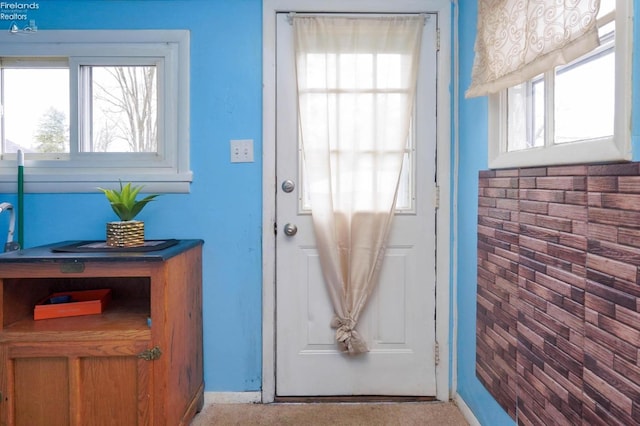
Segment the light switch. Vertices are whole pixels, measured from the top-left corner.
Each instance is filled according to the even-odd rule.
[[[254,162],[253,144],[253,140],[249,139],[244,140],[230,140],[231,161],[232,163],[245,162]]]

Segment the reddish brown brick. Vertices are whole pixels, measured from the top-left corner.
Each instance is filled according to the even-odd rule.
[[[636,282],[637,276],[637,267],[633,265],[628,264],[595,254],[589,253],[587,256],[587,260],[586,264],[587,268],[595,270],[607,275],[631,282]]]
[[[597,312],[597,313],[606,315],[611,317],[615,317],[615,304],[609,300],[599,297],[591,293],[587,293],[585,300],[585,306],[590,309]]]
[[[496,198],[484,197],[479,197],[478,204],[478,206],[492,207],[496,207],[497,200]]]
[[[589,176],[587,179],[587,188],[590,193],[597,192],[595,193],[603,192],[618,192],[618,176]]]
[[[619,176],[618,179],[618,187],[620,192],[625,193],[640,193],[640,176]]]
[[[577,221],[587,221],[588,217],[587,208],[586,206],[579,206],[562,204],[550,203],[548,206],[548,215],[561,218],[565,218]]]
[[[619,226],[624,226],[630,228],[640,228],[640,211],[633,211],[599,208],[593,207],[590,208],[588,213],[590,222],[594,222],[604,224],[609,224]]]
[[[602,207],[603,205],[602,197],[603,193],[593,192],[589,192],[587,195],[587,203],[589,207]]]
[[[521,234],[529,237],[538,239],[543,240],[549,242],[557,243],[559,240],[559,232],[537,226],[521,225],[520,230]]]
[[[540,227],[559,231],[570,232],[572,231],[572,221],[568,219],[539,215],[536,219],[536,225]]]
[[[599,318],[598,324],[601,329],[608,332],[622,340],[629,342],[637,345],[640,340],[640,330],[626,325],[621,322],[611,318],[601,315]]]
[[[539,168],[528,168],[520,169],[520,174],[519,172],[520,177],[529,177],[546,176],[547,174],[547,168],[541,167]]]
[[[597,325],[595,325],[591,322],[585,322],[585,339],[592,340],[603,346],[611,348],[618,356],[620,356],[633,363],[637,363],[637,348],[632,344],[602,329]]]
[[[479,172],[479,179],[481,182],[485,179],[483,178],[488,178],[495,177],[496,173],[496,171],[494,170],[482,170],[480,171]]]
[[[584,276],[575,274],[559,268],[551,267],[547,267],[547,274],[551,277],[555,278],[570,285],[574,288],[578,288],[584,290],[586,286],[586,280]]]
[[[588,299],[590,293],[611,302],[616,305],[620,305],[632,310],[636,309],[637,297],[616,289],[610,286],[591,280],[587,280],[586,290]]]
[[[503,178],[496,177],[494,178],[489,178],[484,181],[486,185],[491,188],[518,188],[518,179],[516,178],[507,177]]]
[[[518,211],[519,209],[519,202],[518,200],[508,199],[496,199],[495,202],[495,207],[499,209],[514,211]]]
[[[567,176],[565,177],[540,177],[536,179],[536,185],[538,189],[565,190],[575,191],[576,190],[582,190],[586,189],[586,176]]]
[[[536,178],[534,177],[520,177],[519,182],[519,188],[522,189],[535,189],[536,187]]]
[[[568,166],[560,166],[548,167],[547,172],[548,176],[586,176],[588,168],[586,165],[572,165]]]
[[[624,245],[636,247],[640,247],[640,230],[636,229],[631,229],[623,227],[618,227],[617,242]]]
[[[486,187],[488,188],[483,188],[479,191],[479,195],[486,197],[495,198],[504,198],[506,195],[506,190],[502,188],[490,188]]]
[[[573,205],[577,205],[586,206],[588,198],[588,193],[584,191],[565,191],[565,203]]]
[[[640,369],[637,364],[633,364],[623,358],[617,356],[613,358],[613,364],[604,364],[607,365],[612,365],[612,367],[615,371],[628,378],[640,387]]]
[[[564,202],[564,191],[543,190],[539,189],[520,189],[520,196],[521,200],[523,200],[553,202],[561,203]]]
[[[612,164],[594,165],[588,166],[588,176],[608,176],[606,175],[614,176],[627,175],[634,176],[640,174],[639,165],[638,163],[620,163],[618,164]]]
[[[640,210],[640,195],[630,194],[615,194],[603,193],[602,196],[602,207],[607,208],[619,209],[626,210]]]
[[[574,233],[565,233],[561,232],[559,235],[559,244],[565,246],[571,247],[579,250],[585,252],[587,251],[587,239],[584,233],[586,233],[586,228],[583,232],[583,227],[579,225],[577,227],[574,222],[572,226]],[[578,232],[575,231],[578,230]]]
[[[608,225],[593,223],[589,222],[587,226],[587,236],[591,239],[605,241],[618,242],[618,230],[619,228],[613,225]],[[638,232],[640,235],[640,229]]]
[[[597,255],[618,261],[628,265],[640,266],[640,249],[628,246],[613,243],[606,241],[599,241],[591,239],[588,242],[588,252]]]
[[[549,210],[549,203],[536,201],[521,200],[519,203],[519,207],[521,212],[526,212],[540,214],[548,214]]]
[[[495,170],[495,176],[498,177],[518,177],[520,172],[519,173],[519,169],[497,169],[499,170]]]

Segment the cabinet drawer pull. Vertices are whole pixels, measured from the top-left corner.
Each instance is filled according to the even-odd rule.
[[[159,359],[162,354],[161,349],[157,346],[156,346],[151,349],[148,349],[140,353],[137,357],[145,360],[150,361]]]

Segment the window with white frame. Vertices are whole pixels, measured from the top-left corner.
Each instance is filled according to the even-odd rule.
[[[188,192],[192,176],[189,165],[189,33],[183,30],[144,30],[140,31],[43,31],[21,34],[0,34],[0,102],[2,106],[0,120],[0,192],[10,192],[15,184],[17,153],[22,150],[25,160],[25,187],[30,192],[93,192],[97,186],[104,187],[122,180],[139,182],[152,192]]]
[[[630,139],[630,95],[631,90],[630,67],[631,32],[629,2],[621,0],[602,0],[596,20],[600,46],[568,64],[556,67],[532,79],[489,96],[489,168],[519,167],[627,160],[631,160]]]

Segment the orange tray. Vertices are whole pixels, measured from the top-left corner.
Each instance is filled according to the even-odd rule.
[[[102,313],[111,299],[111,289],[99,289],[97,290],[91,290],[60,292],[54,293],[39,302],[34,309],[34,320],[87,315],[98,314]],[[71,296],[71,302],[48,304],[44,303],[53,297],[66,296]]]

